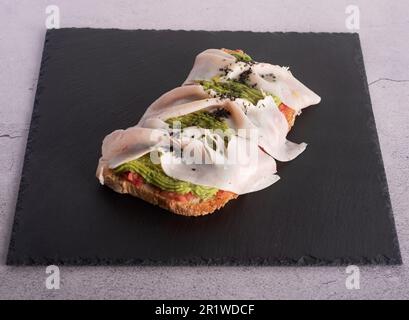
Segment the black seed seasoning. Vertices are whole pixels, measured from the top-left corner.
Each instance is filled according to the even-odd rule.
[[[252,72],[251,68],[241,73],[238,80],[239,82],[245,84],[249,77],[249,76]]]
[[[223,108],[218,108],[211,114],[218,119],[223,118],[228,118],[230,116],[230,112],[227,110]]]

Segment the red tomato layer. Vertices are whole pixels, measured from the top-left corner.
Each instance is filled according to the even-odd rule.
[[[185,194],[183,194],[162,190],[161,189],[154,186],[162,196],[166,197],[173,200],[183,202],[190,201],[196,198],[197,197],[190,192]],[[138,188],[142,186],[145,182],[143,178],[143,177],[136,173],[132,172],[128,172],[124,174],[124,178]]]
[[[144,183],[144,179],[138,174],[136,173],[128,172],[125,174],[125,178],[130,182],[136,187],[140,187]]]
[[[279,110],[283,113],[286,119],[289,124],[290,128],[294,123],[294,116],[295,112],[294,110],[283,103],[282,102],[279,106]]]

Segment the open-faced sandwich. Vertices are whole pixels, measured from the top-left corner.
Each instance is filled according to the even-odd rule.
[[[302,109],[320,102],[320,97],[297,80],[287,68],[265,63],[258,63],[241,50],[209,49],[197,55],[193,68],[182,86],[176,88],[164,94],[151,104],[137,124],[125,130],[117,130],[105,137],[102,146],[102,153],[97,170],[97,176],[101,183],[120,193],[127,193],[178,214],[190,216],[197,216],[211,213],[239,195],[257,191],[266,188],[278,180],[275,161],[290,161],[306,149],[306,144],[289,142],[286,137]]]

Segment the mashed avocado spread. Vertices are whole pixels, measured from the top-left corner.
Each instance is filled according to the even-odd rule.
[[[207,111],[199,111],[177,117],[170,118],[165,121],[167,123],[171,126],[176,126],[174,125],[180,124],[180,128],[183,129],[187,127],[195,126],[200,128],[216,130],[218,129],[224,131],[228,130],[229,128],[225,121],[219,116],[215,113],[211,113]]]
[[[224,51],[235,57],[237,61],[249,62],[254,60],[250,56],[241,50],[235,50],[223,49],[223,51]]]
[[[160,164],[154,164],[150,158],[150,154],[146,154],[146,155],[121,165],[114,169],[115,173],[120,174],[120,173],[131,172],[138,173],[146,182],[158,187],[163,190],[184,194],[191,192],[193,194],[202,199],[207,199],[212,197],[217,193],[218,189],[209,187],[201,186],[172,178],[166,175]]]
[[[235,80],[221,81],[216,77],[209,81],[207,80],[199,81],[199,82],[205,90],[214,90],[219,97],[224,98],[228,98],[233,100],[237,98],[245,99],[252,103],[252,104],[256,105],[258,101],[264,99],[265,97],[261,91],[257,89]],[[265,95],[271,95],[277,105],[281,104],[280,98],[270,94]]]
[[[218,189],[210,187],[197,185],[184,181],[172,178],[166,175],[160,164],[154,164],[150,158],[150,154],[147,154],[139,158],[123,164],[114,169],[115,174],[119,174],[127,172],[131,172],[138,173],[147,182],[163,190],[183,194],[191,192],[194,195],[202,199],[208,199],[213,197],[218,191]],[[179,122],[181,129],[192,126],[195,126],[207,129],[220,129],[224,131],[229,128],[224,120],[216,115],[206,111],[198,111],[193,113],[178,117],[171,118],[165,121],[172,126],[175,121]]]
[[[238,53],[234,52],[229,53],[234,56],[237,60],[237,61],[241,61],[246,62],[252,61],[252,58],[250,56],[243,52]]]

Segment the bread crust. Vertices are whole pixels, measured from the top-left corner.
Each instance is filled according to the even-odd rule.
[[[111,169],[104,169],[102,173],[104,184],[119,193],[132,195],[132,196],[140,198],[154,205],[157,205],[176,214],[187,216],[200,216],[212,213],[216,210],[221,208],[229,201],[238,197],[238,195],[229,191],[218,192],[213,198],[206,200],[196,199],[188,201],[178,201],[165,196],[161,192],[158,188],[146,183],[138,187],[123,177],[115,174]]]

